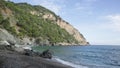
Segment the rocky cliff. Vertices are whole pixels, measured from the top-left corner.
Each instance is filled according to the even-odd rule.
[[[88,44],[86,41],[86,40],[80,32],[71,25],[63,20],[59,19],[58,18],[57,23],[60,27],[64,29],[75,38],[78,42],[78,44],[84,45]]]
[[[54,45],[87,45],[88,43],[84,37],[80,32],[67,22],[65,21],[61,18],[51,11],[41,6],[33,6],[29,4],[25,3],[21,3],[15,4],[15,3],[2,0],[0,2],[0,40],[4,40],[9,41],[16,44],[28,44],[51,45],[49,44]]]

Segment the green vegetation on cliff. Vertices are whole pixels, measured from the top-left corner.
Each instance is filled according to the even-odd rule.
[[[36,38],[40,38],[45,39],[49,41],[51,42],[49,43],[56,43],[63,42],[72,43],[76,42],[77,43],[76,39],[71,35],[64,29],[63,29],[59,26],[57,25],[55,21],[48,19],[44,19],[43,16],[44,15],[48,13],[51,14],[57,19],[57,17],[54,13],[47,9],[41,6],[33,6],[26,3],[20,3],[16,4],[12,2],[6,2],[2,0],[1,0],[0,5],[0,10],[1,8],[0,15],[0,28],[3,28],[7,30],[12,34],[21,38],[21,39],[27,36],[27,37]],[[10,9],[12,11],[12,15],[7,16],[7,18],[3,15],[2,10],[5,10],[6,12],[6,9]],[[10,21],[13,20],[17,23],[15,25],[11,25],[13,22]],[[35,11],[37,13],[35,14],[31,14],[31,11]]]

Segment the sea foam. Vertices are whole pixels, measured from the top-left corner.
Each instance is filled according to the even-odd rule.
[[[74,68],[89,68],[85,66],[84,66],[71,63],[67,61],[63,60],[59,58],[54,58],[52,59],[63,64],[70,66]]]

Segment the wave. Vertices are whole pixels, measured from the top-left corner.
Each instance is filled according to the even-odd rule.
[[[57,57],[54,58],[52,59],[63,64],[70,66],[74,68],[89,68],[85,66],[84,66],[71,63],[67,61],[63,60],[59,58],[55,58]]]

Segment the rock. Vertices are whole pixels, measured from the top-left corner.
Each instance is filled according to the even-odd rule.
[[[78,44],[81,45],[87,45],[88,44],[86,40],[82,34],[75,28],[70,24],[59,17],[58,17],[57,21],[57,25],[64,29],[71,35],[72,35],[78,42],[77,46]],[[68,44],[69,44],[69,43],[68,42]],[[73,44],[72,43],[72,45],[73,45]]]
[[[34,50],[24,49],[24,55],[31,56],[38,56],[39,57],[41,53],[33,51]]]
[[[23,40],[21,41],[25,44],[23,45],[31,45],[32,44],[34,39],[30,40],[30,38],[29,37],[25,37],[21,39]]]
[[[11,44],[6,41],[0,41],[0,45],[9,45]]]
[[[24,54],[28,56],[33,56],[33,51],[28,49],[23,50],[26,52]]]
[[[19,47],[14,47],[14,51],[22,54],[25,53],[23,48]]]
[[[45,58],[51,59],[52,58],[52,54],[49,49],[44,51],[43,51],[41,55],[40,53],[40,57]]]
[[[43,14],[43,18],[45,19],[54,20],[52,21],[56,20],[55,16],[53,14],[47,13],[44,15]]]
[[[10,43],[12,44],[16,43],[16,41],[13,35],[12,35],[7,31],[3,29],[0,28],[0,38],[1,40],[5,40]]]
[[[23,47],[23,49],[27,50],[31,50],[33,49],[29,46],[25,46],[27,47]]]
[[[10,44],[6,41],[0,41],[0,50],[5,50],[14,51],[14,50]]]

